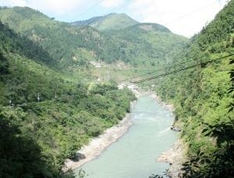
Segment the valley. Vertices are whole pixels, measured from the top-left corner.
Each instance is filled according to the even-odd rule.
[[[125,116],[131,112],[131,103],[137,100],[136,95],[127,87],[117,88],[122,83],[137,86],[140,90],[156,94],[162,101],[173,105],[175,120],[173,125],[182,129],[178,136],[186,148],[183,165],[180,173],[180,177],[231,177],[234,173],[233,153],[234,139],[233,134],[234,124],[234,84],[233,80],[234,64],[234,1],[232,0],[216,15],[216,18],[190,39],[173,33],[167,27],[154,23],[140,23],[125,14],[114,13],[90,19],[86,21],[79,21],[70,23],[57,21],[36,10],[26,7],[0,7],[0,135],[0,177],[75,177],[74,173],[69,171],[65,174],[61,171],[67,158],[72,160],[77,158],[77,150],[122,121]],[[75,176],[82,177],[82,173]]]

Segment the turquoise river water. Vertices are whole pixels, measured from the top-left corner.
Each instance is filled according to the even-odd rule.
[[[88,178],[147,178],[153,174],[158,174],[162,175],[169,166],[168,163],[157,162],[157,158],[159,157],[161,153],[166,151],[171,148],[177,139],[177,133],[170,130],[170,126],[172,125],[174,118],[172,112],[164,108],[162,104],[157,101],[149,95],[144,96],[140,97],[134,106],[131,111],[131,118],[133,123],[128,132],[116,142],[109,147],[98,157],[92,161],[89,162],[74,171],[77,174],[80,169],[82,169],[88,174]]]

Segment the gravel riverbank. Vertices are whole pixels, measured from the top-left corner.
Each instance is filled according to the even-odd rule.
[[[170,166],[168,172],[167,172],[170,177],[175,178],[179,178],[179,175],[181,172],[182,165],[184,161],[185,150],[185,146],[182,140],[180,139],[178,139],[174,145],[173,148],[170,149],[165,152],[162,153],[157,160],[157,161],[161,162],[165,162],[170,164]]]
[[[102,134],[99,136],[93,139],[89,144],[82,147],[78,152],[79,153],[85,156],[85,158],[78,161],[74,161],[69,159],[66,159],[65,164],[62,170],[65,172],[69,170],[73,170],[94,159],[98,156],[109,146],[113,143],[115,142],[127,132],[132,123],[130,118],[130,114],[127,114],[126,116],[119,124],[108,129]]]
[[[186,150],[186,146],[185,145],[181,139],[178,139],[175,143],[172,148],[162,153],[157,159],[158,160],[156,161],[169,163],[170,166],[167,173],[172,178],[178,178],[180,173],[181,173],[182,164],[183,164],[185,157]],[[152,94],[152,98],[153,97],[157,100],[162,103],[164,107],[172,112],[175,110],[174,106],[163,102],[162,101],[156,94]]]
[[[94,159],[100,155],[105,149],[124,135],[128,130],[132,124],[131,119],[131,115],[127,114],[124,119],[120,121],[120,123],[106,130],[104,133],[97,137],[91,140],[91,142],[87,145],[83,146],[78,152],[79,154],[84,155],[84,159],[80,159],[79,161],[74,161],[70,159],[66,159],[64,165],[62,169],[63,172],[67,172],[69,170],[73,170],[80,167],[84,164]],[[137,90],[133,89],[131,89],[137,98],[141,96],[143,94]],[[131,102],[131,106],[132,108],[135,102]]]

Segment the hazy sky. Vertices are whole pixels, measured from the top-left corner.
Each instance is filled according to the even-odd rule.
[[[120,13],[125,13],[134,19],[140,22],[149,22],[158,23],[167,27],[174,33],[189,37],[197,33],[208,23],[212,20],[215,16],[224,6],[229,0],[0,0],[0,6],[27,6],[40,11],[50,17],[54,17],[55,19],[60,21],[71,22],[81,20],[85,20],[95,16],[100,16],[108,14],[113,12]]]

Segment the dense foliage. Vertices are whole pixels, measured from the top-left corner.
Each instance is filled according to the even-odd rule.
[[[182,129],[182,137],[189,147],[187,155],[188,159],[183,168],[183,177],[211,177],[230,176],[234,174],[233,154],[234,106],[233,100],[234,96],[233,70],[234,48],[234,26],[233,17],[234,1],[232,0],[216,18],[188,43],[186,38],[173,34],[166,28],[158,24],[138,24],[130,19],[129,23],[136,24],[132,26],[121,26],[122,21],[126,22],[129,18],[125,16],[118,16],[118,23],[116,28],[120,30],[100,32],[96,29],[86,26],[77,26],[56,21],[35,10],[20,7],[8,8],[4,7],[0,9],[0,120],[1,137],[0,142],[0,177],[62,177],[71,175],[62,175],[60,171],[65,158],[74,158],[76,150],[88,142],[91,138],[99,135],[107,128],[119,122],[130,109],[130,102],[136,98],[128,89],[119,90],[114,82],[103,83],[95,81],[96,74],[98,70],[90,65],[90,61],[100,61],[114,65],[114,72],[120,66],[119,72],[123,73],[122,67],[129,70],[133,69],[139,75],[146,72],[153,74],[165,65],[169,66],[165,72],[174,74],[170,75],[156,83],[152,81],[148,84],[157,84],[157,91],[163,99],[173,103],[176,107],[177,123]],[[106,23],[98,24],[100,29],[109,28],[111,18],[117,18],[115,14],[101,18],[91,19],[92,24],[104,19]],[[124,61],[127,65],[120,65],[119,61]],[[184,71],[176,73],[172,71]]]
[[[16,53],[23,55],[33,60],[38,63],[44,63],[48,65],[56,67],[55,66],[56,64],[53,58],[50,57],[47,51],[44,50],[32,41],[26,38],[19,37],[21,36],[17,34],[6,25],[3,25],[0,21],[0,37],[1,41],[0,45],[0,49],[3,49],[7,51],[7,52]]]
[[[160,68],[164,64],[170,61],[171,57],[169,56],[174,56],[177,52],[181,51],[186,44],[188,40],[184,37],[175,35],[169,31],[166,27],[156,24],[144,23],[146,24],[137,24],[124,29],[120,30],[116,32],[114,31],[109,33],[118,45],[121,60],[132,65],[136,67],[140,70],[142,68],[146,68],[146,71],[155,70],[155,68]]]
[[[182,69],[188,66],[194,66],[194,67],[167,77],[158,88],[158,92],[164,99],[174,103],[176,108],[177,124],[183,128],[182,137],[188,146],[188,161],[184,164],[182,177],[232,177],[234,174],[234,156],[233,152],[234,144],[234,134],[233,86],[233,81],[234,37],[234,14],[233,12],[234,4],[233,0],[216,16],[215,20],[208,25],[197,35],[193,38],[185,51],[177,57],[182,59],[174,64],[173,69]]]
[[[0,48],[0,90],[1,94],[0,99],[0,125],[1,129],[0,150],[0,177],[61,177],[70,175],[62,175],[60,171],[66,158],[73,158],[78,149],[92,138],[99,135],[107,128],[112,126],[120,121],[130,109],[130,102],[135,99],[134,95],[127,89],[119,90],[114,83],[101,84],[87,82],[79,77],[73,78],[55,70],[51,65],[50,60],[53,59],[38,46],[28,39],[24,39],[11,30],[6,25],[1,24],[0,39],[1,39]],[[27,49],[29,44],[31,44],[31,51]],[[35,51],[41,51],[39,54]]]

